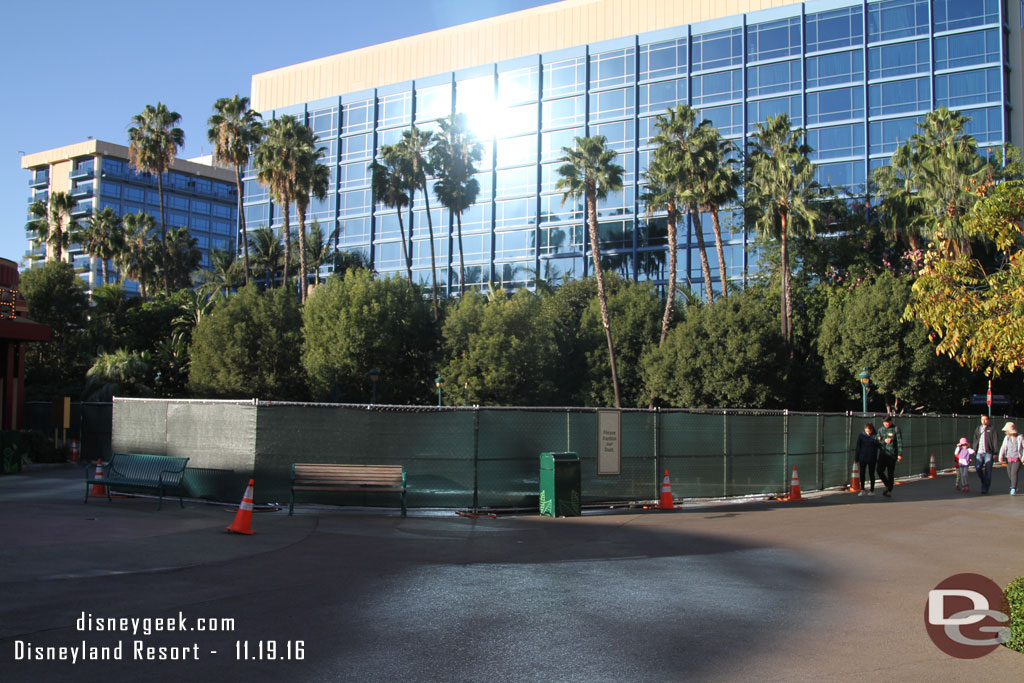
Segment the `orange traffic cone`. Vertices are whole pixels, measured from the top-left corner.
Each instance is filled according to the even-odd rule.
[[[670,483],[668,470],[666,468],[664,475],[660,496],[659,509],[675,509]]]
[[[858,492],[862,490],[859,467],[858,463],[854,461],[852,471],[850,487],[850,492]]]
[[[789,501],[801,501],[802,499],[799,479],[796,466],[794,464],[790,490]]]
[[[249,535],[253,533],[251,526],[251,522],[253,510],[253,492],[254,480],[250,479],[242,500],[232,524],[226,529],[230,532]]]
[[[934,454],[931,454],[930,461],[928,478],[937,478],[937,471],[935,459]]]
[[[89,497],[97,497],[106,498],[107,496],[106,486],[98,483],[94,483],[90,492]],[[97,459],[96,469],[94,477],[96,479],[102,479],[104,475],[102,467],[102,458]]]

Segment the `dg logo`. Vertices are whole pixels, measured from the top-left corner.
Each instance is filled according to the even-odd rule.
[[[1000,587],[989,578],[974,573],[965,573],[952,576],[939,583],[929,594],[925,609],[925,622],[928,633],[935,645],[946,654],[960,659],[976,659],[988,654],[1011,637],[1008,621],[1009,608],[1004,593]]]

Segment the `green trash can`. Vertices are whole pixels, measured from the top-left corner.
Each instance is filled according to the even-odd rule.
[[[553,453],[547,452],[540,455],[540,514],[555,517],[580,516],[581,484],[580,457],[574,452]]]

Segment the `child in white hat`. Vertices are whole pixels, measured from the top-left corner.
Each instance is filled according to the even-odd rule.
[[[1005,457],[1007,464],[1007,472],[1010,479],[1010,495],[1016,495],[1018,484],[1018,476],[1021,464],[1022,453],[1024,453],[1024,444],[1022,444],[1022,436],[1018,434],[1014,422],[1007,422],[1002,429],[1005,435],[998,457],[999,462],[1002,463]]]
[[[955,450],[956,464],[956,489],[965,492],[969,492],[969,488],[968,471],[974,451],[970,446],[967,438],[961,438]]]

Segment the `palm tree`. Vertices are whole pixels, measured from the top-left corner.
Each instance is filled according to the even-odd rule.
[[[710,214],[711,218],[719,267],[722,296],[728,296],[728,290],[724,252],[719,214],[722,207],[736,201],[741,180],[730,154],[735,148],[731,142],[722,138],[718,129],[711,126],[706,120],[700,129],[700,142],[703,148],[697,172],[691,177],[692,191],[700,212]],[[699,242],[703,251],[702,237]]]
[[[562,165],[556,170],[560,177],[555,187],[563,192],[563,204],[570,199],[585,198],[588,228],[602,320],[607,341],[616,409],[621,407],[620,394],[613,342],[611,333],[606,292],[602,268],[597,218],[597,201],[606,197],[609,192],[621,190],[624,169],[613,161],[618,153],[607,148],[605,136],[598,135],[590,137],[576,137],[574,148],[563,147]]]
[[[119,252],[123,236],[122,220],[111,207],[107,207],[91,215],[87,227],[78,232],[78,242],[89,256],[100,259],[102,284],[106,285],[109,281],[109,274],[108,261],[116,256]]]
[[[235,251],[229,250],[212,250],[210,254],[211,268],[199,270],[193,277],[199,285],[198,290],[212,298],[222,294],[226,297],[231,291],[244,284],[246,279],[243,273],[243,262],[238,259]]]
[[[792,350],[793,334],[790,283],[791,277],[788,244],[791,230],[803,229],[812,231],[818,215],[810,203],[816,193],[815,168],[809,157],[812,149],[803,142],[804,129],[791,130],[790,117],[784,113],[774,117],[769,117],[765,123],[757,123],[749,146],[746,200],[749,214],[762,235],[780,240],[781,251],[781,334],[788,348]]]
[[[330,169],[318,162],[324,155],[324,148],[316,146],[317,138],[307,126],[308,136],[303,137],[303,152],[297,165],[295,192],[296,206],[298,217],[299,260],[300,282],[300,302],[305,303],[307,292],[307,258],[305,225],[306,219],[306,212],[310,202],[311,196],[321,200],[325,198],[330,185]]]
[[[403,219],[403,211],[410,202],[406,181],[407,174],[403,168],[405,161],[392,144],[381,148],[381,162],[374,161],[369,166],[372,176],[372,193],[374,202],[396,210],[400,229],[403,257],[405,261],[408,279],[412,285],[412,272],[411,247],[407,242]]]
[[[325,236],[323,229],[318,220],[314,219],[312,223],[306,244],[306,260],[314,274],[314,286],[320,286],[320,268],[331,260],[332,247],[340,230],[337,225],[329,236]]]
[[[236,186],[238,198],[237,208],[244,258],[245,283],[248,284],[249,272],[248,241],[243,207],[244,193],[242,179],[242,172],[249,162],[252,150],[260,143],[264,134],[261,114],[249,109],[249,98],[236,95],[230,98],[220,98],[213,105],[214,113],[208,120],[208,140],[214,147],[214,158],[221,163],[233,165],[236,171]]]
[[[51,193],[47,202],[37,200],[30,206],[30,212],[34,219],[28,223],[28,228],[36,232],[35,244],[45,244],[47,253],[46,261],[62,261],[64,252],[70,246],[72,234],[80,228],[71,215],[76,205],[76,201],[69,193],[59,191]]]
[[[184,145],[184,132],[176,126],[181,120],[181,116],[176,112],[171,111],[159,101],[156,106],[147,105],[141,113],[132,117],[132,126],[128,128],[129,146],[129,163],[136,171],[152,173],[157,178],[160,217],[161,241],[166,243],[166,227],[162,181],[162,175],[167,172],[180,147]],[[165,291],[169,291],[169,283],[165,278],[164,285]],[[166,274],[166,252],[163,253],[165,276]]]
[[[697,122],[697,111],[686,105],[680,105],[673,109],[668,109],[667,115],[656,117],[656,125],[658,132],[651,141],[667,151],[663,153],[673,157],[676,170],[682,182],[676,184],[679,202],[692,217],[694,235],[697,241],[706,296],[708,303],[713,302],[713,292],[710,267],[707,256],[699,213],[700,203],[693,177],[702,173],[707,161],[703,158],[707,153],[704,129],[710,126],[710,122],[704,121]]]
[[[151,234],[155,228],[155,221],[150,214],[143,212],[138,214],[128,214],[123,217],[124,233],[123,248],[118,257],[118,263],[122,278],[135,279],[139,284],[141,297],[145,300],[147,293],[147,286],[150,279],[155,273],[155,264],[150,246],[151,242]]]
[[[267,288],[272,287],[283,265],[283,252],[281,240],[270,227],[259,227],[251,232],[249,237],[252,254],[251,266],[254,273],[259,273],[261,277],[267,278]]]
[[[458,114],[439,122],[440,129],[435,135],[435,142],[430,151],[430,158],[438,176],[434,188],[436,199],[456,217],[460,264],[460,296],[465,290],[465,268],[461,218],[462,214],[475,203],[480,187],[474,175],[477,171],[475,164],[482,159],[483,147],[468,129],[467,119],[464,114]]]
[[[679,219],[682,215],[680,209],[685,177],[681,170],[681,165],[672,147],[668,145],[661,145],[655,149],[649,168],[644,173],[647,191],[642,197],[647,209],[649,221],[652,213],[666,211],[669,262],[665,304],[659,346],[665,345],[675,297],[677,267],[678,241],[677,228]]]
[[[402,138],[395,146],[399,155],[407,161],[402,167],[407,175],[405,184],[410,190],[410,206],[414,202],[416,191],[422,191],[424,198],[427,218],[431,260],[433,314],[435,322],[438,318],[438,292],[433,228],[427,186],[427,178],[434,172],[429,159],[433,135],[426,131],[419,130],[415,125],[408,130],[403,131]]]

